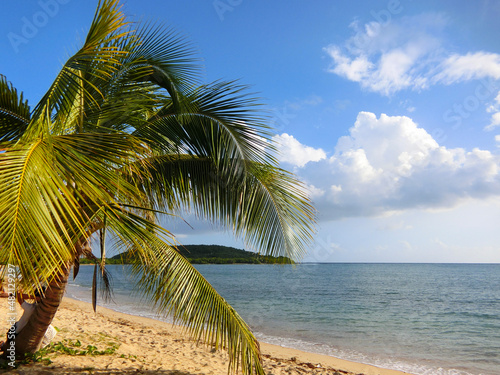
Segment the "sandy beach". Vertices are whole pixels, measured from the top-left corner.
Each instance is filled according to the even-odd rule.
[[[23,365],[16,369],[7,371],[12,374],[148,374],[191,375],[218,375],[227,374],[228,356],[222,351],[213,351],[202,345],[197,345],[190,340],[180,327],[152,319],[125,314],[101,307],[94,313],[90,304],[72,299],[65,298],[52,324],[60,331],[53,342],[62,342],[66,348],[81,350],[90,345],[96,346],[95,351],[112,352],[108,354],[67,355],[61,350],[45,355],[49,360]],[[399,375],[405,373],[342,360],[327,356],[261,343],[261,347],[266,374],[280,375],[319,374],[344,375]],[[0,307],[0,316],[6,317],[7,305],[4,301]],[[1,320],[0,330],[6,332],[9,326],[5,318]]]

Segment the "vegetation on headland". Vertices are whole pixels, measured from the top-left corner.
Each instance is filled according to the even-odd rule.
[[[261,255],[256,253],[232,247],[217,245],[186,245],[178,247],[179,252],[193,264],[273,264],[277,263],[284,264],[294,264],[293,260],[287,257],[279,256],[278,257]],[[106,264],[130,264],[134,263],[134,255],[127,252],[125,252],[106,259]],[[81,259],[79,264],[90,264],[95,262],[88,259]]]

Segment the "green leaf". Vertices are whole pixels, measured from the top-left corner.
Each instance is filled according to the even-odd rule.
[[[26,99],[25,101],[22,93],[18,94],[17,90],[6,78],[6,77],[0,74],[0,142],[14,141],[18,139],[21,134],[25,131],[27,126],[30,121],[30,108]]]

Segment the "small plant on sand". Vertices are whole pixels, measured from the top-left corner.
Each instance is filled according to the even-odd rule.
[[[107,347],[101,350],[99,350],[96,346],[88,344],[86,347],[82,347],[82,344],[80,340],[69,340],[65,339],[65,340],[54,343],[41,350],[44,354],[58,353],[76,356],[93,355],[91,356],[99,355],[103,355],[114,354],[117,349],[119,348],[119,344],[112,342],[107,343]]]
[[[28,354],[20,364],[41,363],[45,365],[48,365],[52,363],[51,357],[55,355],[85,356],[89,355],[92,356],[109,355],[114,354],[119,347],[119,344],[112,342],[107,343],[107,347],[102,349],[90,344],[83,348],[81,341],[79,340],[64,339],[63,341],[56,342],[49,345],[32,354]]]

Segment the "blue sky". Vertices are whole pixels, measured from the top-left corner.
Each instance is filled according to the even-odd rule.
[[[214,1],[128,0],[123,8],[131,17],[157,20],[173,27],[188,38],[203,61],[205,81],[241,79],[262,97],[271,114],[276,140],[280,144],[282,166],[295,172],[308,186],[319,213],[318,235],[305,261],[362,262],[500,262],[500,37],[500,1],[310,1],[218,0]],[[97,1],[43,0],[33,1],[1,2],[0,47],[0,70],[34,105],[47,88],[70,53],[77,49],[91,21]],[[216,243],[243,247],[231,234],[189,219],[194,229],[181,224],[172,225],[182,243]]]

